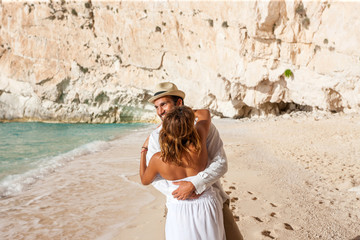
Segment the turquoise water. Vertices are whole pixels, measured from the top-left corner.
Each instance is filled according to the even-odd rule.
[[[21,181],[21,176],[26,175],[37,175],[42,173],[46,169],[53,168],[65,164],[75,156],[86,154],[106,148],[106,143],[111,140],[118,138],[130,131],[138,129],[146,126],[146,124],[132,123],[134,124],[65,124],[43,123],[15,123],[0,123],[0,195],[2,190],[6,189],[14,181]]]

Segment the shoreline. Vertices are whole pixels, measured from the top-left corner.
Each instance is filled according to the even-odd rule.
[[[19,194],[35,183],[40,179],[46,178],[46,176],[59,169],[76,159],[102,151],[105,151],[118,141],[138,131],[147,131],[148,128],[152,128],[153,124],[138,123],[103,125],[97,127],[93,125],[83,124],[78,125],[69,123],[51,124],[33,122],[28,125],[21,123],[14,125],[4,126],[1,131],[5,130],[4,141],[5,146],[0,153],[1,162],[3,162],[4,166],[0,175],[0,199],[13,196]],[[68,131],[70,133],[69,138],[59,137],[55,133],[60,127],[63,130],[73,129]],[[55,129],[53,136],[49,134],[43,137],[49,137],[44,148],[41,144],[44,141],[42,137],[43,132],[48,130],[51,134],[53,129]],[[21,141],[11,141],[17,135],[16,131],[20,131],[22,135]],[[82,134],[87,138],[78,138],[73,141],[71,135],[78,136]],[[31,151],[35,143],[40,145],[35,146],[34,152],[26,153],[27,149]],[[11,159],[17,151],[19,157],[15,160]],[[41,152],[35,147],[40,147],[45,150]],[[22,163],[22,168],[15,168],[20,165],[16,162]],[[10,142],[6,142],[6,136],[10,137]],[[63,144],[58,144],[59,141],[67,141]],[[87,131],[93,132],[88,134]],[[60,135],[63,132],[59,131]]]
[[[147,124],[156,124],[160,122],[156,120],[152,121],[130,121],[110,122],[93,122],[79,121],[73,120],[75,121],[67,121],[49,120],[39,119],[25,118],[21,118],[19,119],[13,119],[9,120],[5,119],[0,119],[0,123],[41,123],[60,124],[107,124],[132,124],[136,123]]]
[[[140,209],[153,202],[155,198],[152,193],[135,182],[128,179],[138,174],[139,158],[139,150],[151,127],[132,131],[124,137],[109,142],[109,148],[89,154],[76,157],[65,165],[56,169],[45,177],[32,184],[27,190],[8,198],[0,200],[0,239],[45,239],[49,238],[56,239],[69,237],[79,239],[113,239],[118,233],[122,226],[128,226],[131,218],[140,215]]]

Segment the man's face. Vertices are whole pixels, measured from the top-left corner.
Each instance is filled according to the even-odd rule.
[[[164,116],[165,118],[166,113],[173,109],[175,106],[174,102],[171,97],[165,96],[166,97],[162,97],[154,101],[154,103],[157,114],[163,122]]]

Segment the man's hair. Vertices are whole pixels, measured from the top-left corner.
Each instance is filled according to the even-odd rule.
[[[175,107],[175,108],[166,114],[164,119],[160,133],[159,140],[161,150],[161,154],[162,160],[166,163],[173,163],[178,166],[184,166],[183,158],[186,158],[188,162],[185,164],[191,164],[191,159],[189,155],[193,151],[199,154],[201,150],[201,146],[200,137],[196,129],[194,124],[195,120],[195,116],[193,111],[191,108],[184,106]]]
[[[173,100],[175,107],[176,105],[178,100],[181,99],[182,100],[182,104],[184,105],[184,101],[183,98],[182,98],[178,96],[170,95],[169,97]]]

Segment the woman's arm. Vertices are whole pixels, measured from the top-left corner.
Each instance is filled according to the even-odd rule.
[[[140,162],[140,168],[139,173],[142,185],[149,185],[154,179],[158,173],[157,166],[158,161],[155,160],[160,157],[160,153],[157,153],[153,155],[150,161],[148,167],[146,164],[146,153],[147,153],[149,137],[148,137],[144,143],[142,148]]]

